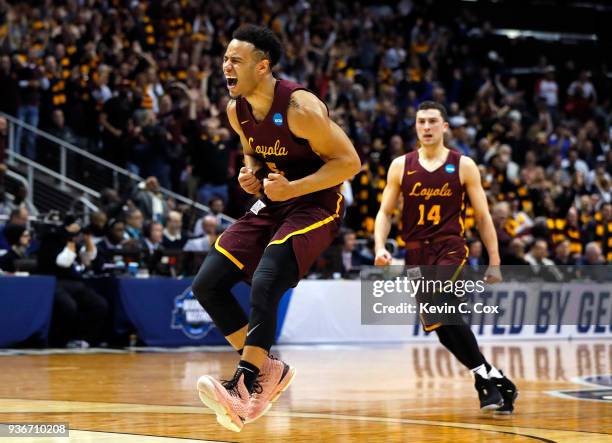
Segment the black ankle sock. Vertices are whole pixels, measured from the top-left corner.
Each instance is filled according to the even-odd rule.
[[[260,370],[256,366],[249,362],[242,360],[239,361],[238,368],[243,368],[244,379],[244,383],[250,394],[253,389],[253,385],[259,374]]]
[[[492,368],[490,364],[485,360],[484,365],[485,363],[485,367],[487,371],[488,374],[490,372]]]

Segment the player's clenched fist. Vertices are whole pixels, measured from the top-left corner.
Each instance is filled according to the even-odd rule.
[[[296,196],[293,193],[294,190],[290,182],[285,178],[283,174],[271,173],[264,180],[264,192],[269,199],[273,201],[286,201]]]
[[[377,266],[385,266],[390,265],[392,261],[392,257],[390,253],[385,248],[378,250],[376,253],[374,264]]]
[[[240,185],[244,191],[250,194],[256,194],[261,188],[261,183],[256,177],[251,168],[242,167],[239,172],[238,180]]]

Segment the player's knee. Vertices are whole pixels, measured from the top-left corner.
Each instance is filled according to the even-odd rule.
[[[279,272],[274,272],[265,270],[257,270],[254,275],[252,280],[251,301],[251,305],[255,308],[261,310],[266,310],[271,306],[277,304],[282,296],[293,284],[292,278],[287,278]]]
[[[192,287],[193,294],[204,308],[212,302],[218,292],[218,287],[219,283],[213,273],[200,271],[193,280]]]
[[[266,309],[273,298],[275,283],[275,277],[274,273],[257,270],[253,276],[251,287],[251,305],[258,309]]]
[[[219,296],[226,293],[233,285],[237,279],[236,272],[233,268],[228,268],[228,264],[222,256],[215,254],[213,250],[206,259],[201,268],[192,282],[192,290],[194,295],[203,307],[209,306]]]

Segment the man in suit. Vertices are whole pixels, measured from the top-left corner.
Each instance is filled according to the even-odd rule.
[[[140,183],[136,192],[133,198],[134,203],[142,212],[146,220],[152,219],[159,222],[164,222],[168,214],[168,206],[163,196],[160,191],[160,186],[156,177],[152,176],[146,179],[145,182]]]
[[[326,276],[331,276],[334,274],[339,274],[345,278],[349,278],[358,276],[362,266],[369,266],[374,264],[373,258],[368,256],[360,251],[357,246],[357,239],[356,234],[353,230],[347,229],[341,233],[336,245],[331,247],[323,254],[324,268],[322,272]]]

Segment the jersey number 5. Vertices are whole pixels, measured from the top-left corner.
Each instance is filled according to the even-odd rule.
[[[440,222],[440,205],[433,205],[427,213],[426,217],[427,221],[432,221],[434,225],[438,225]],[[425,215],[426,209],[424,204],[420,204],[419,207],[420,219],[419,217],[418,225],[425,225]]]
[[[277,168],[276,163],[272,162],[266,162],[266,164],[268,167],[273,173],[282,174],[282,172]]]

